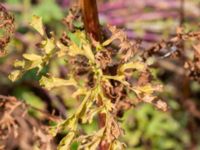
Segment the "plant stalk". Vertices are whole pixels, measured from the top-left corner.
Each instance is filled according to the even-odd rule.
[[[86,33],[90,36],[88,37],[92,36],[96,41],[101,42],[100,26],[99,22],[98,13],[97,4],[96,0],[80,0],[80,5],[83,17],[84,22],[84,26]],[[106,114],[101,113],[98,117],[99,124],[99,128],[103,128],[105,126],[106,120]],[[100,143],[99,148],[99,150],[108,150],[109,148],[109,143],[106,143],[104,140],[104,143]],[[100,99],[98,104],[99,108],[102,104],[102,102]]]
[[[87,33],[92,36],[95,40],[100,42],[101,40],[100,31],[100,27],[98,15],[97,3],[96,0],[80,0],[80,4],[82,12],[84,23],[84,25],[86,32]]]

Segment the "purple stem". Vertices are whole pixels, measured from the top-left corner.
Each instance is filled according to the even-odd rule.
[[[180,2],[179,1],[169,0],[165,1],[167,0],[161,0],[157,1],[153,0],[117,0],[119,1],[109,2],[104,4],[99,7],[100,12],[104,12],[109,11],[115,9],[119,9],[123,7],[127,7],[132,8],[134,6],[135,8],[139,8],[143,7],[142,8],[150,6],[148,7],[155,7],[165,9],[171,8],[169,9],[179,8],[180,4]]]
[[[67,8],[65,7],[69,6],[70,2],[70,0],[57,0],[57,3],[63,8]]]
[[[160,37],[158,34],[154,33],[146,33],[142,36],[144,37],[141,37],[137,35],[132,31],[127,30],[126,33],[128,38],[131,39],[143,39],[145,41],[152,42],[157,41],[161,38]]]
[[[131,16],[126,17],[114,16],[116,15],[111,13],[107,18],[106,17],[107,16],[104,16],[109,23],[113,25],[120,26],[125,24],[123,23],[138,21],[148,21],[153,20],[164,19],[169,17],[173,18],[177,18],[177,12],[151,12],[143,14],[140,13],[134,14]]]

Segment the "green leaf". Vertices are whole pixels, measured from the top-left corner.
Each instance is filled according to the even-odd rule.
[[[102,76],[106,79],[103,79],[107,82],[110,82],[106,80],[110,79],[118,81],[127,86],[129,86],[129,83],[125,80],[125,76],[123,75],[113,76],[106,75]]]
[[[66,46],[59,41],[58,40],[56,44],[59,49],[57,52],[57,56],[60,57],[64,56],[68,53],[69,49],[70,48]]]
[[[85,55],[90,61],[95,62],[95,57],[92,51],[92,50],[91,46],[89,42],[86,38],[85,33],[80,31],[78,31],[74,33],[69,32],[68,35],[70,37],[71,41],[71,45],[69,47],[69,53],[72,57],[73,56],[81,54],[79,55]]]
[[[84,88],[80,88],[78,89],[72,94],[72,98],[77,98],[77,96],[81,95],[85,95],[87,92],[88,91]]]
[[[45,33],[44,30],[43,23],[42,22],[42,18],[38,16],[34,15],[33,14],[30,24],[35,30],[37,30],[43,37]]]
[[[73,42],[72,41],[69,47],[69,55],[72,56],[80,55],[84,55],[84,51],[79,47],[77,46],[79,45],[77,45]]]
[[[26,60],[33,61],[37,61],[42,59],[42,57],[38,55],[34,54],[29,54],[25,53],[27,54],[23,54],[23,56]]]
[[[79,32],[74,33],[68,32],[67,34],[71,40],[72,41],[79,47],[81,46],[81,41],[79,36],[77,35],[81,33]]]
[[[77,84],[75,80],[71,78],[69,80],[61,79],[62,78],[49,77],[49,78],[44,76],[40,79],[40,85],[43,86],[49,90],[52,90],[50,89],[62,86],[75,86],[76,88]]]
[[[125,144],[117,140],[114,140],[110,145],[109,150],[125,150],[126,146]]]
[[[16,60],[14,64],[14,67],[18,68],[16,67],[24,68],[25,66],[25,61]]]
[[[57,149],[60,150],[69,150],[72,142],[73,142],[73,140],[75,136],[75,132],[72,131],[70,132],[63,138],[59,144]]]
[[[113,38],[112,37],[102,43],[103,46],[107,46],[113,42]]]
[[[137,61],[135,62],[130,62],[122,65],[119,69],[119,70],[120,73],[124,73],[125,70],[130,69],[135,69],[139,71],[144,71],[142,70],[146,69],[146,67],[144,63]]]
[[[98,94],[98,93],[94,88],[94,90],[86,92],[86,94],[81,104],[77,110],[76,112],[76,116],[81,119],[82,123],[88,123],[86,122],[91,123],[93,119],[93,118],[95,115],[96,114],[100,111],[101,108],[97,109],[99,108],[91,108],[94,102],[95,101]]]
[[[105,126],[104,128],[102,128],[98,131],[91,135],[86,135],[78,137],[77,140],[78,141],[81,143],[78,148],[78,149],[91,150],[96,150],[98,148],[99,144],[101,141],[104,135],[105,130]]]
[[[87,123],[87,121],[90,125],[91,124],[95,115],[97,115],[97,113],[99,113],[101,111],[102,107],[97,107],[99,108],[90,108],[87,113],[87,114],[82,117],[82,123]]]
[[[41,70],[44,63],[43,62],[43,57],[39,55],[33,54],[23,54],[23,58],[26,59],[21,61],[17,60],[15,61],[14,65],[16,68],[20,68],[22,70],[17,70],[13,72],[9,75],[9,79],[12,81],[14,81],[21,77],[24,72],[30,70],[34,68],[38,68],[39,70],[37,71],[40,71]]]
[[[50,129],[50,133],[52,136],[56,136],[58,132],[66,131],[67,130],[72,131],[76,131],[77,129],[77,122],[78,118],[74,115],[71,116],[67,119],[61,122],[60,122],[56,125],[51,127]]]
[[[35,68],[37,68],[38,67],[40,71],[42,69],[43,59],[43,57],[35,54],[23,54],[23,56],[26,61],[24,67],[25,70],[29,70]]]
[[[54,38],[48,39],[48,38],[42,42],[42,47],[44,50],[46,54],[50,54],[55,48],[55,39]]]
[[[154,92],[158,91],[162,91],[163,88],[162,85],[158,85],[146,84],[147,85],[134,87],[132,88],[136,93],[140,94],[141,93],[152,94]]]
[[[77,127],[77,123],[78,117],[75,115],[73,115],[66,120],[64,122],[62,125],[62,129],[66,129],[71,131],[75,131]]]
[[[90,61],[95,62],[95,57],[93,53],[90,45],[88,44],[84,44],[83,47],[84,52],[86,56]]]
[[[8,77],[10,80],[14,82],[15,81],[21,76],[21,74],[20,70],[16,70],[12,72],[11,73]]]
[[[90,107],[88,104],[88,99],[89,99],[91,95],[91,91],[88,91],[86,94],[86,95],[83,100],[81,104],[77,110],[76,113],[77,116],[81,118]]]

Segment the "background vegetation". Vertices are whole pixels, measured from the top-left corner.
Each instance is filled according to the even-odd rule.
[[[148,70],[152,77],[152,84],[156,83],[163,84],[163,90],[157,96],[167,103],[168,107],[167,111],[160,110],[156,103],[149,104],[142,102],[118,113],[119,118],[117,120],[124,132],[119,136],[119,140],[127,145],[125,149],[130,150],[196,150],[200,149],[200,113],[199,109],[200,101],[200,47],[199,42],[200,36],[199,32],[200,4],[200,0],[106,0],[98,1],[99,17],[101,23],[105,28],[102,29],[105,34],[104,39],[116,34],[116,31],[109,33],[103,30],[109,30],[105,24],[115,25],[124,30],[130,42],[139,42],[138,48],[142,54],[138,54],[150,66]],[[61,78],[68,77],[71,64],[65,60],[60,58],[46,57],[52,54],[48,51],[51,45],[47,48],[40,45],[42,40],[48,41],[53,37],[57,40],[65,41],[68,35],[71,41],[77,43],[82,38],[84,39],[81,34],[74,37],[74,34],[63,34],[63,31],[70,29],[69,22],[74,19],[73,27],[83,30],[83,23],[80,18],[66,17],[70,13],[78,15],[77,9],[69,9],[76,1],[60,0],[3,0],[0,4],[4,6],[9,12],[13,14],[15,27],[14,32],[12,26],[5,31],[1,29],[0,36],[0,41],[7,36],[11,36],[11,40],[5,47],[1,45],[0,70],[0,109],[0,149],[21,149],[25,150],[30,149],[56,149],[57,145],[68,132],[68,130],[63,130],[56,135],[52,143],[52,138],[48,133],[47,125],[54,127],[55,123],[67,118],[76,111],[81,102],[72,96],[73,88],[62,87],[53,89],[45,82],[41,87],[41,77],[48,73],[48,77],[55,76]],[[15,60],[23,60],[25,53],[32,53],[41,55],[41,47],[45,50],[44,57],[48,59],[49,65],[44,65],[32,57],[26,56],[28,69],[22,68],[23,74],[16,82],[11,82],[8,78],[9,74],[12,79],[16,78],[16,74],[11,74],[15,68]],[[80,125],[79,129],[81,134],[91,134],[98,129],[98,117],[96,116],[91,124]],[[42,36],[32,28],[40,29],[34,25],[30,26],[31,19],[33,15],[41,16],[46,35]],[[69,148],[75,150],[81,143],[73,141]],[[134,98],[134,93],[128,93],[130,98]],[[29,111],[27,116],[23,117],[25,111]],[[35,67],[41,66],[40,73]],[[57,84],[63,84],[63,81],[57,81]],[[4,10],[0,10],[0,18],[3,11]],[[90,137],[83,137],[90,141]],[[120,44],[116,43],[111,46],[115,46]],[[7,54],[3,54],[4,49]],[[63,51],[58,54],[63,55]],[[80,64],[84,62],[77,62]]]

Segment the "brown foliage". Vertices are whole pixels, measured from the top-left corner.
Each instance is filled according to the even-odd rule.
[[[13,97],[0,96],[0,149],[4,150],[18,148],[23,150],[32,149],[34,148],[32,147],[37,147],[41,149],[42,150],[50,150],[55,148],[55,146],[52,141],[52,137],[48,134],[48,127],[42,125],[38,119],[31,117],[27,114],[27,112],[29,108],[29,106]]]
[[[2,35],[0,35],[0,56],[4,54],[4,50],[5,46],[9,43],[11,37],[14,31],[14,20],[13,16],[9,14],[9,12],[5,9],[7,8],[3,7],[0,3],[0,30]]]

